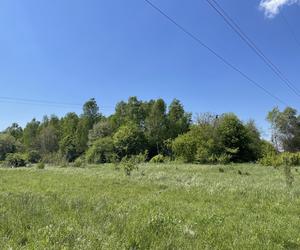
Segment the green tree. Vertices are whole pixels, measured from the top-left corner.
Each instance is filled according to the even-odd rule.
[[[191,124],[191,115],[190,113],[186,113],[183,106],[178,99],[174,99],[170,105],[168,109],[167,119],[168,127],[169,138],[175,139],[173,138],[175,138],[179,135],[187,132]]]
[[[92,145],[94,141],[95,141],[100,138],[108,137],[113,135],[114,129],[113,125],[109,119],[103,119],[97,123],[93,126],[93,129],[89,131],[89,145]]]
[[[92,129],[93,125],[100,120],[101,116],[101,115],[99,112],[99,107],[97,104],[96,100],[93,98],[92,98],[86,102],[83,106],[83,112],[82,117],[86,119],[87,121],[87,123],[88,129]]]
[[[75,160],[79,155],[77,141],[75,137],[76,136],[68,135],[61,140],[60,145],[60,150],[63,157],[69,162],[71,162]]]
[[[16,123],[14,123],[3,132],[11,135],[17,140],[21,140],[23,135],[23,131],[22,127],[21,127]]]
[[[245,124],[245,128],[247,132],[248,141],[249,141],[248,145],[247,145],[245,154],[244,159],[246,161],[255,161],[263,156],[263,147],[264,145],[261,139],[261,136],[259,131],[254,121],[255,120],[251,120]]]
[[[95,141],[91,147],[87,150],[86,154],[86,158],[89,163],[99,164],[100,163],[108,163],[114,160],[115,154],[114,148],[113,139],[109,137],[103,137],[105,138],[100,138]]]
[[[30,151],[28,150],[38,149],[38,138],[40,122],[35,119],[34,118],[31,122],[27,123],[26,127],[24,128],[23,135],[23,142],[27,150]]]
[[[149,149],[149,156],[151,157],[160,153],[163,149],[164,141],[168,138],[167,131],[167,125],[166,106],[165,102],[161,99],[159,99],[152,103],[148,116],[145,121],[145,134],[148,141]]]
[[[0,134],[0,160],[3,161],[8,153],[12,153],[16,152],[17,148],[16,144],[16,140],[12,135],[8,134]]]
[[[140,129],[136,124],[132,123],[128,123],[128,124],[121,126],[115,134],[114,133],[113,139],[114,145],[118,154],[121,158],[125,156],[135,155],[144,151],[145,145],[145,139],[144,135]]]
[[[114,123],[116,127],[119,127],[126,124],[131,122],[136,124],[137,125],[142,128],[144,125],[146,114],[145,107],[145,103],[137,99],[137,97],[130,97],[127,102],[122,101],[117,104],[115,113],[112,118],[112,122]]]
[[[172,150],[174,154],[176,159],[184,162],[189,163],[193,162],[196,160],[197,148],[197,140],[194,136],[193,130],[189,132],[178,136],[172,143]]]
[[[289,107],[287,107],[282,113],[278,108],[274,108],[273,110],[268,113],[267,120],[271,123],[272,133],[272,140],[277,150],[282,150],[290,152],[296,152],[300,150],[300,116],[297,115],[297,110]]]
[[[49,126],[43,127],[39,133],[37,140],[39,150],[42,154],[46,154],[56,152],[59,150],[59,132],[51,125],[47,125]]]
[[[59,145],[60,151],[64,158],[68,161],[72,161],[74,160],[80,155],[78,151],[79,145],[78,147],[77,131],[79,120],[79,118],[77,114],[73,113],[69,113],[61,120],[61,124],[62,136]]]
[[[232,161],[246,161],[248,150],[248,144],[250,143],[248,135],[243,123],[239,120],[237,116],[231,113],[223,115],[219,118],[217,126],[216,131],[218,142],[218,147],[219,153],[223,152],[231,156]]]

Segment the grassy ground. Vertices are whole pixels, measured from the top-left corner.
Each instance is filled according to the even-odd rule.
[[[43,170],[32,169],[0,169],[0,249],[204,249],[300,249],[300,174],[294,170],[295,182],[291,189],[286,188],[282,170],[251,165],[224,166],[225,173],[220,171],[218,166],[178,165],[142,165],[129,177],[125,176],[123,171],[118,171],[108,165],[78,169],[49,167]]]

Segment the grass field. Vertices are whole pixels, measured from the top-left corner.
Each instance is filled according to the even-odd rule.
[[[295,183],[291,189],[286,188],[283,171],[254,165],[241,165],[223,166],[224,172],[220,171],[218,166],[178,165],[174,164],[156,165],[147,164],[141,166],[130,177],[108,165],[80,168],[65,168],[51,167],[41,170],[35,168],[25,169],[0,169],[0,249],[273,249],[300,249],[300,174],[293,169]]]

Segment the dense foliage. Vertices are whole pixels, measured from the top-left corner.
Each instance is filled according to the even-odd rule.
[[[254,162],[262,158],[261,162],[266,165],[276,156],[279,151],[296,152],[300,149],[300,119],[295,109],[287,108],[282,112],[275,108],[269,113],[267,118],[272,126],[272,133],[273,145],[262,139],[254,121],[242,122],[234,113],[227,113],[219,115],[214,115],[207,113],[200,115],[193,123],[191,113],[186,112],[180,101],[175,99],[168,106],[163,99],[144,101],[139,100],[135,97],[130,97],[127,102],[122,101],[117,104],[113,114],[106,117],[100,113],[100,109],[94,98],[89,100],[83,105],[82,115],[71,112],[60,118],[54,115],[44,117],[42,121],[33,119],[23,128],[14,123],[0,134],[0,161],[11,162],[15,159],[18,163],[21,157],[26,162],[21,164],[17,163],[12,165],[19,166],[28,163],[34,163],[43,162],[47,163],[72,162],[79,158],[84,159],[89,163],[98,163],[121,162],[123,158],[128,158],[147,152],[146,160],[159,163],[167,160],[173,160],[197,163],[217,163],[224,164],[232,162]]]
[[[206,115],[198,119],[197,124],[192,126],[189,132],[179,136],[172,142],[172,148],[175,156],[185,162],[216,163],[240,162],[256,161],[261,156],[262,141],[260,135],[253,122],[244,124],[233,114],[225,114],[221,116],[216,116]]]

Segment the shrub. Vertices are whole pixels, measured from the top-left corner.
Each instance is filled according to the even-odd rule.
[[[5,158],[7,165],[8,165],[12,167],[25,167],[26,165],[26,155],[18,153],[9,153],[11,154],[7,154],[6,159]]]
[[[283,152],[285,153],[277,154],[268,154],[259,160],[259,163],[265,166],[275,166],[273,167],[281,166],[300,166],[300,153],[295,153]]]
[[[129,157],[125,156],[124,159],[123,157],[120,163],[124,170],[126,175],[129,176],[130,176],[132,171],[136,169],[138,169],[138,168],[135,157]]]
[[[37,163],[41,160],[41,156],[38,151],[34,150],[30,151],[27,154],[27,161],[30,163]]]
[[[172,146],[172,151],[173,151],[176,158],[177,159],[187,163],[195,161],[197,149],[197,143],[195,139],[192,135],[192,131],[187,133],[179,136],[173,141]]]
[[[1,132],[0,137],[0,160],[5,160],[7,154],[16,152],[17,147],[16,145],[16,141],[14,137],[8,134],[2,134]]]
[[[218,159],[216,159],[218,164],[223,164],[221,165],[229,164],[231,161],[232,156],[228,154],[225,153],[221,154],[221,155],[216,158]]]
[[[165,161],[165,159],[163,155],[159,154],[155,156],[149,161],[152,163],[164,163]]]
[[[148,152],[146,149],[144,153],[139,153],[141,154],[131,156],[132,159],[133,157],[136,164],[140,164],[146,162],[146,161],[148,157]]]
[[[93,145],[87,150],[86,154],[86,158],[88,162],[88,163],[92,163],[96,164],[113,162],[115,160],[116,156],[114,151],[114,147],[112,138],[108,137],[104,137],[106,138],[101,138],[95,141]]]
[[[43,170],[41,169],[45,169],[45,164],[43,162],[40,162],[36,165],[37,169]]]
[[[84,159],[80,158],[77,158],[73,164],[73,168],[74,167],[78,168],[83,167],[84,163],[85,163]]]
[[[134,155],[129,157],[127,156],[123,157],[120,163],[121,166],[124,170],[126,175],[129,176],[130,176],[132,171],[134,170],[138,170],[138,165],[141,163],[145,162],[147,155],[147,150],[145,153],[137,155]]]
[[[136,124],[132,123],[128,123],[128,124],[121,126],[114,135],[113,138],[113,144],[120,158],[121,158],[128,155],[134,155],[139,154],[139,153],[144,151],[146,143],[146,139],[144,134],[143,132]]]

